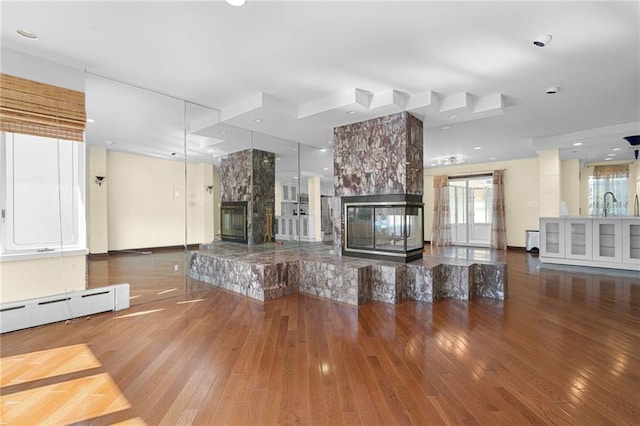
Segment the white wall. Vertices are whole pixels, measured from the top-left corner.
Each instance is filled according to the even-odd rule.
[[[74,68],[54,62],[28,55],[9,49],[3,47],[0,51],[2,58],[0,62],[0,68],[1,72],[7,74],[35,81],[82,92],[85,92],[85,75],[83,70]]]
[[[529,159],[453,166],[434,168],[428,168],[424,170],[424,195],[423,200],[425,204],[424,216],[425,230],[425,239],[430,242],[433,222],[433,176],[445,174],[450,175],[461,175],[479,173],[505,168],[506,229],[508,246],[525,247],[525,230],[539,230],[539,165],[538,158]]]
[[[205,187],[213,183],[212,165],[190,164],[186,166],[183,162],[167,160],[113,151],[107,152],[108,206],[108,245],[110,251],[155,247],[177,246],[185,244],[185,224],[188,244],[194,244],[212,241],[213,226],[205,225],[205,218],[213,221],[212,202],[204,200],[210,196]],[[187,181],[185,186],[185,166],[187,171]]]
[[[86,255],[75,256],[53,257],[48,258],[0,262],[0,303],[4,303],[59,294],[67,292],[84,290],[86,286]]]

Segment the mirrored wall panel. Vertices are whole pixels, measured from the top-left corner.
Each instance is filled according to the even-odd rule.
[[[185,293],[185,244],[190,237],[203,229],[203,214],[194,212],[189,203],[203,204],[203,200],[194,198],[193,180],[186,181],[185,134],[185,105],[184,101],[137,87],[89,74],[85,77],[88,122],[86,131],[88,203],[87,212],[88,243],[90,254],[88,261],[88,288],[120,283],[130,283],[131,304],[135,304]]]

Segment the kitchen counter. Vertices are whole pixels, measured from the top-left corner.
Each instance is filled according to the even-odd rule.
[[[621,217],[611,217],[577,216],[575,217],[548,217],[540,218],[540,262],[547,263],[586,266],[640,271],[640,217],[629,216]]]

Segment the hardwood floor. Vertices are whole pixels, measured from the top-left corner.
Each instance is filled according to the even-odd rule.
[[[357,307],[303,295],[294,295],[264,304],[223,290],[213,289],[136,305],[128,310],[1,335],[1,423],[14,424],[367,424],[640,424],[640,278],[629,274],[608,275],[537,268],[537,259],[522,251],[499,252],[460,249],[443,252],[452,256],[499,258],[508,262],[509,298],[505,301],[477,299],[467,302],[444,300],[435,303],[405,302],[396,306],[373,302]]]
[[[107,257],[90,258],[87,263],[87,278],[88,288],[93,288],[122,283],[130,283],[131,304],[135,305],[169,297],[183,296],[194,291],[209,289],[211,285],[185,277],[185,254],[184,249],[150,249],[137,252],[112,254]]]

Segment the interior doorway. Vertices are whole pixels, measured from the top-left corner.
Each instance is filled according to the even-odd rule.
[[[457,245],[482,246],[489,246],[490,242],[492,211],[491,210],[493,196],[492,189],[492,174],[449,178],[451,226],[452,244]]]

